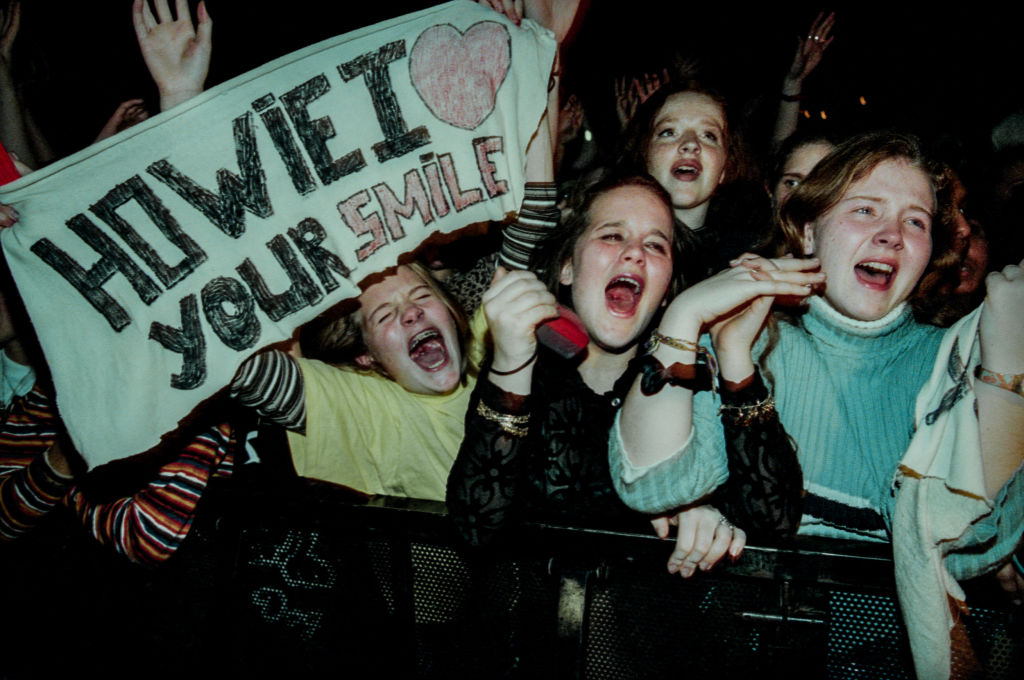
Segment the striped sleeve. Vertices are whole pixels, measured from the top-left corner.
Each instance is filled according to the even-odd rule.
[[[55,472],[46,459],[46,452],[54,442],[56,435],[56,418],[51,401],[37,386],[25,396],[16,400],[6,421],[0,431],[0,540],[11,540],[29,531],[51,510],[56,506],[73,485],[73,480]]]
[[[77,488],[69,497],[68,504],[92,535],[101,543],[108,545],[134,562],[145,565],[156,565],[166,560],[176,551],[191,529],[198,502],[211,477],[223,474],[222,468],[230,465],[236,434],[227,422],[203,433],[186,446],[175,459],[161,467],[157,477],[145,488],[133,496],[102,504],[91,503]]]
[[[306,418],[306,408],[302,375],[297,362],[284,352],[272,350],[255,354],[243,363],[230,386],[230,396],[246,407],[254,409],[258,414],[275,423],[294,430],[304,430]]]
[[[525,184],[524,199],[517,221],[505,227],[501,249],[499,255],[499,264],[509,269],[528,269],[533,252],[538,244],[560,221],[560,212],[557,207],[557,185],[552,182],[533,182]]]

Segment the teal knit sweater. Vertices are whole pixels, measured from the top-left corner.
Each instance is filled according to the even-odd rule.
[[[779,320],[779,344],[764,358],[764,337],[753,351],[774,378],[773,390],[781,423],[796,443],[806,491],[800,534],[886,542],[895,498],[891,482],[912,435],[915,398],[931,372],[945,330],[917,323],[908,308],[902,307],[876,322],[862,322],[844,317],[818,298],[813,298],[809,310],[793,323]],[[630,507],[652,514],[692,503],[708,495],[729,477],[724,438],[718,411],[720,400],[708,391],[694,397],[693,431],[690,439],[677,453],[656,465],[635,469],[624,456],[617,420],[610,436],[611,469],[618,493]],[[989,542],[1008,502],[1019,515],[1020,470],[995,500],[995,513],[973,529],[976,541]]]

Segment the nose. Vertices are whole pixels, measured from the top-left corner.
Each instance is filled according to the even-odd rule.
[[[403,308],[401,318],[403,325],[412,325],[421,319],[424,313],[422,308],[414,302],[410,302]]]
[[[637,264],[643,264],[645,260],[645,253],[642,239],[631,239],[625,243],[622,254],[622,258],[627,261]]]
[[[886,222],[876,233],[873,239],[874,243],[897,250],[903,249],[903,233],[900,224],[896,219],[886,221]]]
[[[682,152],[694,152],[700,149],[698,137],[694,130],[687,130],[680,136],[679,149]]]

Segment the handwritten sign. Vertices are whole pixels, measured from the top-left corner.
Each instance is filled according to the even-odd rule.
[[[522,199],[525,149],[543,113],[555,44],[549,33],[529,22],[518,28],[493,11],[460,0],[321,42],[210,90],[183,105],[3,188],[0,200],[19,209],[20,223],[2,235],[3,248],[53,373],[59,408],[76,446],[91,466],[150,449],[199,403],[226,385],[244,359],[260,348],[290,337],[295,328],[337,302],[358,295],[358,281],[391,265],[434,233],[446,233],[517,210]]]

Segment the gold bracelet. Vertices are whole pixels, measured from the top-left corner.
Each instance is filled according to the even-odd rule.
[[[501,413],[496,411],[480,401],[477,405],[477,414],[490,421],[499,425],[503,431],[510,435],[520,437],[525,437],[528,431],[527,426],[529,422],[529,414],[521,415],[517,415]]]
[[[700,348],[697,343],[664,335],[656,330],[652,333],[645,346],[646,353],[650,354],[654,352],[661,343],[682,351],[700,352]]]
[[[747,427],[756,422],[765,422],[775,414],[775,404],[773,396],[770,395],[756,404],[740,406],[732,406],[722,405],[719,411],[721,415],[726,415],[734,419],[737,425],[741,427]]]
[[[984,368],[979,364],[975,370],[975,377],[982,382],[1004,389],[1024,397],[1024,374],[1002,374],[994,372]]]

